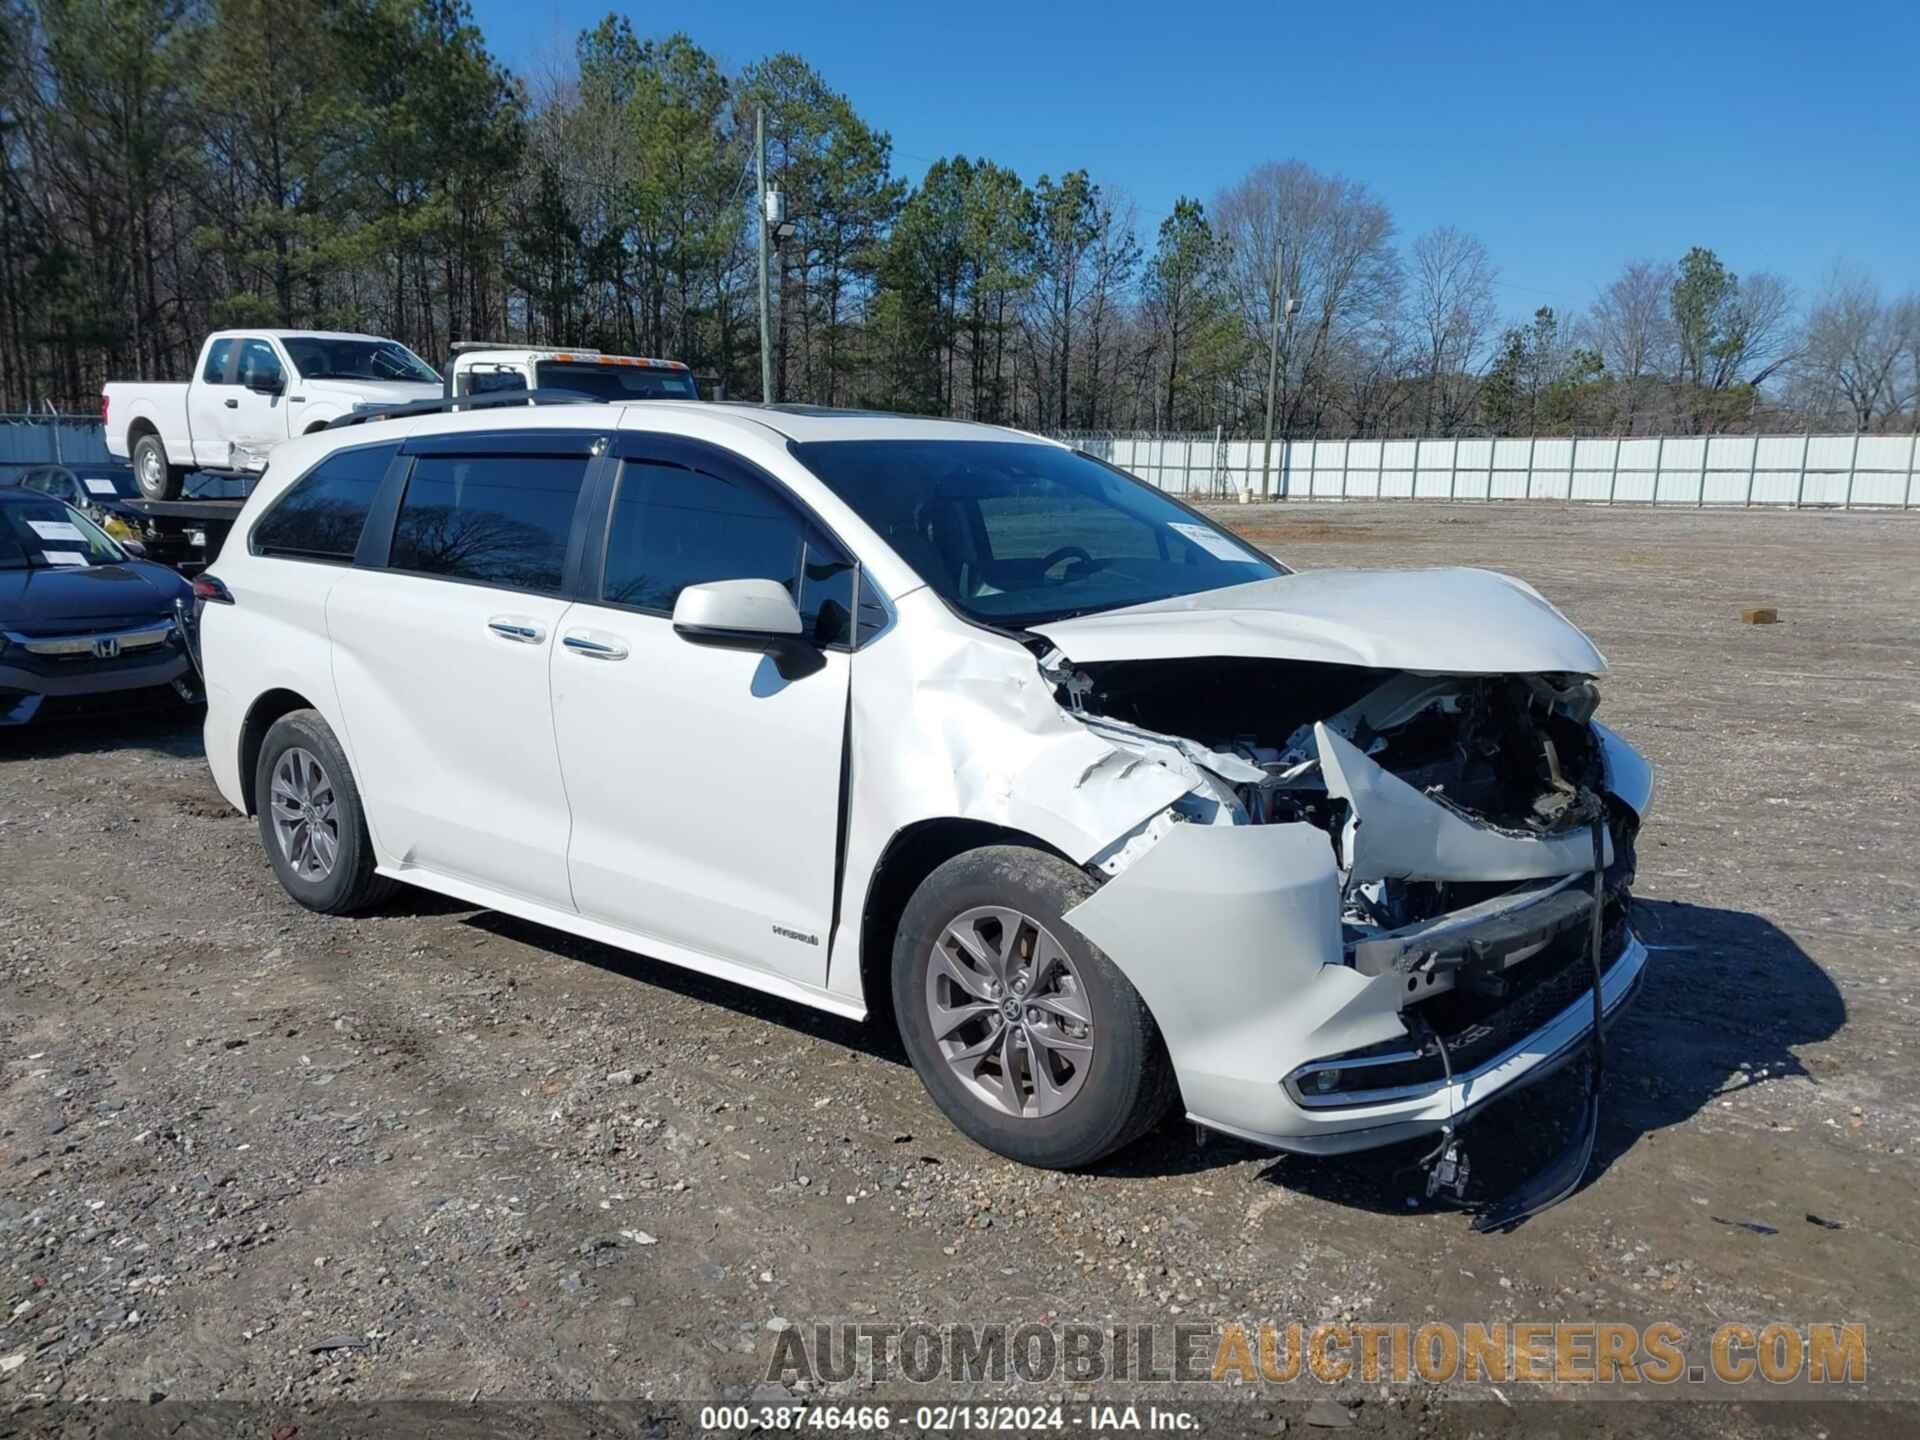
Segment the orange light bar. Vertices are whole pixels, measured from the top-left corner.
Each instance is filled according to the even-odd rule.
[[[683,362],[642,357],[594,355],[578,355],[568,352],[556,352],[549,358],[555,363],[597,363],[606,365],[659,368],[681,371],[686,371],[689,367]]]

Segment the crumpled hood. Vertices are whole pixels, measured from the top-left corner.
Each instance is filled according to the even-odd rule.
[[[1413,570],[1313,570],[1031,627],[1075,663],[1209,657],[1272,658],[1448,675],[1553,673],[1602,675],[1608,664],[1591,640],[1531,587],[1510,577],[1478,568]]]

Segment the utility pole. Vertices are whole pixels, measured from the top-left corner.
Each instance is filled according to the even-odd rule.
[[[755,119],[756,181],[754,220],[758,246],[758,283],[762,394],[763,403],[774,403],[770,312],[767,201],[765,162],[764,110],[757,106]]]
[[[1271,330],[1265,413],[1262,476],[1262,499],[1270,495],[1269,482],[1280,360],[1282,311],[1285,315],[1290,349],[1292,318],[1299,305],[1298,299],[1290,295],[1283,297],[1284,273],[1284,239],[1277,239],[1274,278],[1269,293]]]

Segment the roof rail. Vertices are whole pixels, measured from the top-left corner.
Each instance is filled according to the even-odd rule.
[[[332,420],[325,428],[330,430],[372,422],[472,409],[554,404],[604,404],[603,400],[580,392],[556,388],[500,391],[494,393],[412,402],[386,407],[357,410]]]

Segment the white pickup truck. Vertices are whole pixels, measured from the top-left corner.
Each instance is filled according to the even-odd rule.
[[[170,501],[179,495],[182,479],[196,469],[258,474],[274,444],[315,431],[358,409],[436,399],[443,394],[443,376],[397,341],[364,334],[259,329],[218,331],[207,337],[191,380],[185,383],[110,382],[102,393],[102,417],[109,453],[131,460],[141,495],[152,501]]]

